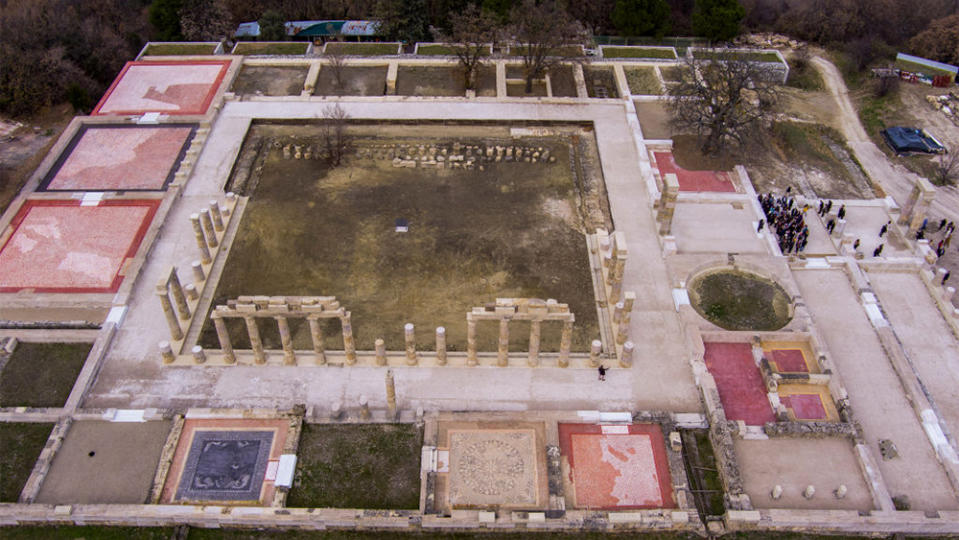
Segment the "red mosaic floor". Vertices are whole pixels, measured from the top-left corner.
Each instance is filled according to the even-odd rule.
[[[14,292],[30,288],[38,292],[115,292],[123,279],[122,271],[127,260],[134,256],[160,202],[145,200],[104,201],[98,206],[81,206],[78,200],[32,200],[26,202],[11,222],[12,232],[0,251],[0,292]]]
[[[590,424],[561,424],[559,428],[561,453],[568,458],[571,474],[571,481],[574,487],[576,508],[612,509],[665,508],[675,507],[672,497],[672,485],[662,432],[658,425],[648,424],[605,426]]]
[[[92,113],[96,115],[110,114],[115,115],[140,114],[150,112],[178,115],[205,114],[230,64],[229,60],[189,61],[182,62],[162,61],[154,62],[146,61],[128,62],[113,83]]]
[[[808,373],[809,369],[801,350],[797,349],[777,349],[770,352],[771,360],[775,364],[777,371],[785,373]]]
[[[680,191],[687,192],[737,192],[729,172],[719,171],[692,171],[683,169],[677,165],[672,152],[654,152],[655,163],[661,175],[672,173],[677,175]]]
[[[775,420],[759,370],[754,364],[750,343],[705,343],[705,363],[716,382],[727,420],[742,420],[751,425],[761,425]]]
[[[821,398],[820,394],[793,394],[788,396],[782,396],[780,399],[783,405],[792,410],[798,420],[827,420],[828,416]]]
[[[45,187],[48,190],[161,190],[172,176],[174,167],[178,164],[193,133],[193,126],[178,125],[167,127],[127,126],[89,127],[80,132]]]

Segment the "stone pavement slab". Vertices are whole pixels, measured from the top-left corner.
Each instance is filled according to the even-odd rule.
[[[844,271],[840,270],[802,270],[794,272],[795,279],[817,326],[823,334],[833,360],[848,392],[855,418],[861,422],[867,446],[872,450],[891,496],[907,495],[914,510],[957,509],[959,504],[947,478],[906,397],[899,381]],[[891,439],[898,449],[899,457],[886,461],[879,456],[878,444],[881,439]]]
[[[728,204],[684,202],[676,205],[671,231],[676,240],[677,248],[680,253],[706,252],[713,253],[769,253],[766,245],[761,236],[756,233],[756,227],[760,218],[753,213],[752,206],[744,203]]]
[[[892,324],[916,373],[935,404],[953,437],[959,435],[959,394],[955,391],[959,385],[959,343],[942,316],[919,276],[914,273],[880,272],[870,272],[868,276],[886,315]]]

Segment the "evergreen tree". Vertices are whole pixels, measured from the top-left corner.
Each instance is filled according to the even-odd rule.
[[[376,19],[381,22],[380,30],[388,39],[412,43],[429,40],[429,25],[425,0],[379,0],[376,6]]]
[[[740,24],[745,16],[745,10],[738,0],[696,0],[692,18],[693,31],[696,35],[704,37],[712,41],[729,41],[740,34]]]
[[[285,40],[287,36],[285,26],[285,18],[283,14],[275,10],[266,10],[258,21],[260,29],[260,34],[259,39],[265,41],[281,41]]]
[[[670,30],[669,18],[671,13],[669,5],[666,0],[616,0],[611,19],[620,34],[626,36],[652,36],[661,37]]]
[[[154,0],[150,6],[149,11],[149,21],[156,30],[156,38],[160,41],[179,41],[183,39],[180,23],[180,14],[183,4],[183,0]]]

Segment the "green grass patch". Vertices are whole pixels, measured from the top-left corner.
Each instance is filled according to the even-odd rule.
[[[788,62],[790,69],[786,84],[788,86],[807,91],[821,91],[825,89],[825,84],[821,74],[810,62],[799,62],[791,58]]]
[[[142,56],[164,56],[187,55],[210,55],[214,54],[218,44],[214,43],[151,43],[144,52]]]
[[[123,527],[101,526],[22,526],[18,527],[5,527],[0,530],[0,537],[9,540],[124,540],[133,538],[139,540],[168,540],[174,536],[174,528],[152,527]]]
[[[640,58],[663,59],[677,59],[676,50],[671,48],[635,47],[607,47],[602,48],[604,58]]]
[[[0,407],[26,406],[31,407],[62,407],[66,401],[92,347],[91,343],[19,343],[0,374]]]
[[[295,481],[287,502],[287,507],[327,507],[385,509],[417,509],[419,505],[422,429],[412,424],[370,424],[334,425],[304,424],[298,450],[298,460]]]
[[[54,424],[44,423],[0,423],[0,456],[4,456],[0,463],[0,502],[16,502],[38,458],[46,443]]]
[[[676,83],[681,82],[683,75],[689,72],[689,67],[682,65],[678,65],[676,66],[660,66],[659,68],[661,76],[666,83]]]
[[[580,57],[584,56],[584,51],[582,46],[577,45],[573,46],[568,46],[558,47],[550,51],[552,53],[548,56],[555,56],[571,58]],[[524,56],[527,49],[523,46],[509,47],[508,56],[519,57]]]
[[[326,52],[333,52],[343,55],[370,56],[391,55],[398,55],[399,44],[395,43],[352,43],[330,42],[326,44]]]
[[[928,66],[902,59],[898,59],[895,63],[895,67],[901,70],[916,73],[920,73],[932,77],[945,75],[950,76],[955,75],[953,72]]]
[[[706,60],[735,60],[759,62],[780,62],[778,55],[774,52],[758,51],[753,52],[735,51],[719,51],[695,49],[692,54],[694,58]]]
[[[305,55],[308,49],[310,43],[302,42],[240,42],[234,47],[233,54],[244,55]]]
[[[790,321],[788,296],[781,286],[772,281],[750,273],[731,270],[720,270],[695,278],[689,288],[691,303],[698,313],[711,322],[727,330],[778,330]]]
[[[654,67],[638,67],[634,68],[626,67],[624,71],[631,94],[642,95],[660,95],[664,92],[661,87],[659,79],[656,75]]]
[[[417,55],[434,56],[452,56],[456,54],[453,48],[449,46],[441,44],[432,44],[426,45],[420,44],[417,49]],[[490,48],[487,46],[480,50],[480,56],[490,56]]]

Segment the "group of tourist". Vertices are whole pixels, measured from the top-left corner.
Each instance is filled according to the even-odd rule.
[[[803,252],[808,242],[809,229],[805,222],[804,215],[809,206],[804,206],[801,210],[797,208],[793,197],[788,194],[792,189],[787,189],[786,195],[777,198],[771,194],[760,194],[758,198],[764,213],[766,222],[775,233],[782,253]],[[764,220],[761,219],[756,232],[761,231],[764,225]]]

